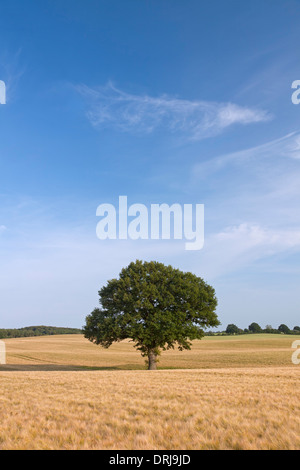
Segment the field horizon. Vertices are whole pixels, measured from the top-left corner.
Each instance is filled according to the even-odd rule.
[[[106,370],[140,370],[145,369],[145,360],[135,348],[131,340],[124,340],[113,344],[110,348],[106,349],[92,343],[80,334],[54,335],[3,339],[6,345],[7,364],[4,369],[29,366],[44,367],[48,365],[50,370],[54,370],[55,366],[75,368]],[[202,368],[282,366],[291,365],[291,346],[294,340],[300,339],[300,335],[255,334],[228,336],[206,336],[201,340],[196,340],[192,342],[191,350],[179,351],[177,348],[162,352],[158,364],[158,369],[195,369]]]

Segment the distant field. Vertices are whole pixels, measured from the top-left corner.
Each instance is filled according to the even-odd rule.
[[[87,367],[112,370],[117,369],[128,370],[145,368],[145,361],[130,341],[123,341],[113,345],[108,349],[104,349],[91,343],[81,335],[58,335],[29,338],[6,339],[7,357],[7,363],[11,365],[39,365],[53,369],[57,366],[66,366],[70,368]],[[200,341],[194,341],[192,350],[181,352],[175,349],[163,352],[159,359],[159,368],[164,369],[174,368],[189,369],[247,367],[278,366],[291,366],[291,345],[293,341],[300,338],[300,336],[258,334],[260,335],[251,335],[216,337],[206,337]]]
[[[162,354],[159,365],[162,370],[146,371],[144,361],[128,340],[105,350],[92,344],[80,335],[6,339],[8,365],[0,367],[0,449],[105,449],[136,450],[249,449],[300,450],[300,410],[299,389],[300,367],[291,363],[291,344],[300,336],[260,335],[228,337],[210,337],[194,342],[192,350],[187,352],[169,351]]]

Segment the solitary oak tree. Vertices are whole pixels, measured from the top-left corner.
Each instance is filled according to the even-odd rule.
[[[110,280],[99,292],[101,309],[97,308],[85,318],[84,335],[91,341],[107,349],[112,343],[126,339],[131,339],[143,356],[148,358],[148,370],[156,369],[158,356],[162,350],[173,348],[177,345],[180,350],[191,349],[191,340],[200,339],[204,336],[204,328],[218,326],[219,322],[215,311],[217,304],[215,290],[200,278],[189,272],[184,273],[177,269],[157,262],[149,262],[135,261],[121,271],[119,278]]]

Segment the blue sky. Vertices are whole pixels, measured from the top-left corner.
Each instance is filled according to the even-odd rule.
[[[300,323],[299,275],[300,271],[300,105],[292,104],[292,82],[300,79],[299,27],[300,2],[295,0],[211,1],[187,0],[62,0],[13,0],[0,3],[0,77],[7,85],[7,104],[0,107],[0,327],[10,328],[41,324],[59,326],[82,327],[86,316],[98,303],[98,291],[107,280],[117,276],[121,269],[135,259],[156,260],[199,275],[214,286],[219,300],[218,314],[223,327],[232,322],[245,329],[253,321],[275,327],[284,322],[291,328]],[[182,242],[171,240],[99,240],[96,236],[96,207],[103,203],[117,204],[119,195],[127,195],[129,203],[205,204],[205,245],[201,251],[185,252]]]

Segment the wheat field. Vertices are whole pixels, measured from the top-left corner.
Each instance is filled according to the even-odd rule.
[[[92,450],[96,449],[123,450],[194,450],[199,449],[212,450],[295,450],[300,448],[300,418],[299,381],[300,367],[291,363],[291,344],[298,336],[256,335],[229,337],[208,337],[194,343],[191,351],[167,351],[161,355],[158,371],[147,371],[143,360],[129,341],[119,343],[106,350],[90,343],[80,335],[6,339],[7,365],[0,367],[0,450]]]

